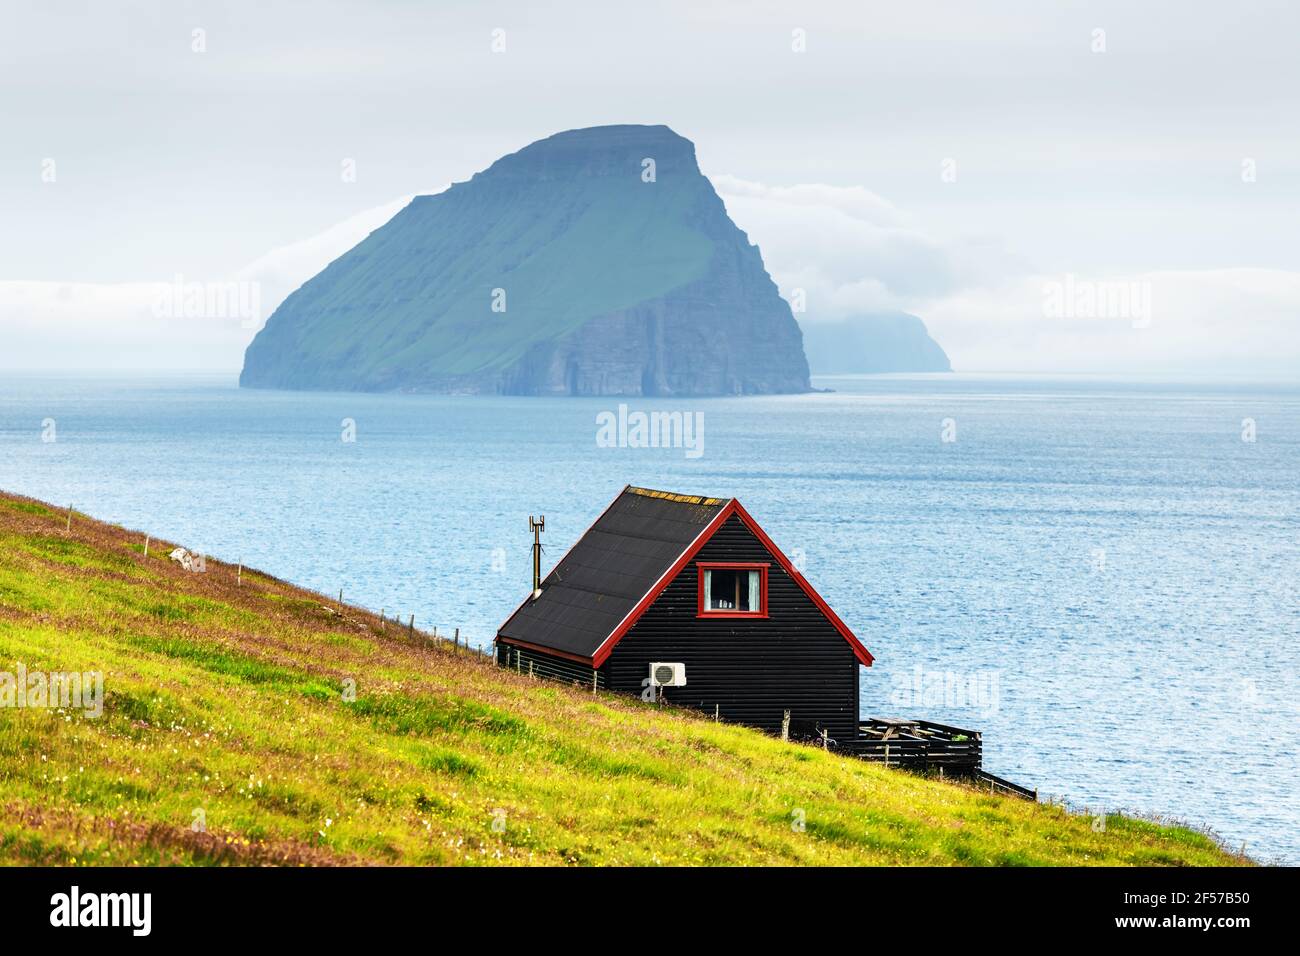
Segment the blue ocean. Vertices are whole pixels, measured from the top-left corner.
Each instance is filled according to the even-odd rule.
[[[680,411],[701,427],[692,447],[646,447],[634,440],[600,441],[598,422],[621,413],[615,399],[544,399],[240,391],[231,376],[160,380],[8,376],[0,380],[0,487],[83,511],[374,608],[486,644],[530,583],[528,515],[546,515],[544,567],[551,566],[625,484],[739,499],[874,654],[877,663],[862,673],[862,717],[919,716],[982,731],[989,770],[1081,809],[1159,814],[1211,829],[1259,860],[1300,863],[1300,748],[1293,739],[1300,701],[1300,387],[962,375],[820,379],[816,395],[703,400],[630,400],[622,413]]]

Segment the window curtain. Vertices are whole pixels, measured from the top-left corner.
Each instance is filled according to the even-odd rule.
[[[704,610],[710,610],[714,609],[715,603],[713,598],[712,585],[712,570],[705,569],[703,572],[704,576]]]
[[[760,571],[753,570],[748,573],[748,610],[754,612],[760,611]]]

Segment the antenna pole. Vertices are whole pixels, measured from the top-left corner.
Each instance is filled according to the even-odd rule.
[[[541,592],[540,587],[541,577],[540,573],[541,563],[541,552],[540,535],[545,529],[545,518],[544,514],[538,521],[530,514],[529,519],[529,527],[534,536],[533,551],[533,598],[538,597]]]

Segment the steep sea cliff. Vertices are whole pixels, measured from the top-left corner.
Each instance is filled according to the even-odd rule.
[[[565,132],[534,143],[440,194],[420,197],[287,298],[248,347],[240,385],[265,388],[569,395],[703,395],[793,393],[810,389],[799,326],[765,269],[759,250],[729,218],[723,203],[699,169],[692,143],[664,126],[611,126]]]

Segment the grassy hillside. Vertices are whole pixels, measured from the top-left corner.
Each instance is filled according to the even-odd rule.
[[[1237,862],[1200,834],[1111,816],[1103,833],[1063,810],[923,779],[627,699],[539,681],[495,669],[484,659],[380,621],[376,616],[246,570],[238,587],[235,567],[209,560],[206,574],[189,573],[165,557],[171,546],[155,541],[144,558],[144,535],[75,515],[67,533],[64,513],[30,500],[0,494],[0,671],[104,671],[103,716],[67,710],[0,708],[0,862],[61,864],[253,863],[558,864],[1217,864]],[[344,701],[345,682],[355,680],[356,700]]]

